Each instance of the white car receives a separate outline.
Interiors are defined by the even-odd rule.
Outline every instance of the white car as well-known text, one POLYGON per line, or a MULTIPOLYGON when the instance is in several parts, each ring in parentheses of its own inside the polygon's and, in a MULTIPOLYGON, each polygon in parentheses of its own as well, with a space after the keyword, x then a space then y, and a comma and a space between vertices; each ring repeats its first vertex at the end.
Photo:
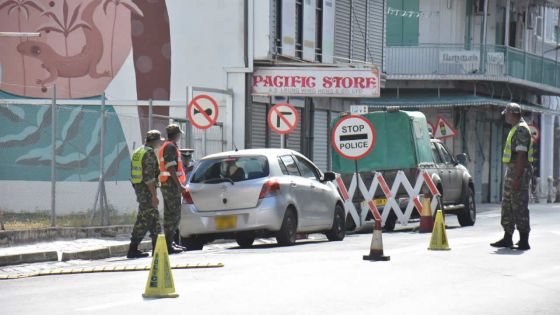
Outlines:
POLYGON ((291 245, 295 243, 297 233, 305 233, 318 232, 325 233, 330 241, 341 241, 345 236, 345 219, 347 214, 341 197, 335 184, 335 174, 331 172, 322 173, 312 162, 298 152, 285 149, 253 149, 220 153, 207 156, 200 160, 195 168, 184 193, 179 230, 183 246, 191 250, 202 249, 203 245, 216 239, 235 239, 241 247, 250 247, 257 236, 276 237, 279 245, 291 245))

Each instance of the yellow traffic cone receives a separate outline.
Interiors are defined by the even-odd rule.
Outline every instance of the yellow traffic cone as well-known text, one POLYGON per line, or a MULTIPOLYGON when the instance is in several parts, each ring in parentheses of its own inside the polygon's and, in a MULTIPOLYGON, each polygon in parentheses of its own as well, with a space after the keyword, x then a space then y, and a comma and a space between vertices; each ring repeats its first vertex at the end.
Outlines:
POLYGON ((373 229, 372 240, 370 247, 370 251, 369 255, 364 255, 362 260, 377 261, 389 261, 391 256, 385 256, 383 251, 382 234, 382 229, 380 220, 375 220, 374 231, 373 229))
POLYGON ((443 217, 443 214, 441 210, 437 210, 436 217, 432 234, 430 245, 428 249, 431 250, 450 250, 446 233, 445 224, 443 217))
POLYGON ((174 283, 171 269, 165 236, 164 234, 159 234, 157 240, 155 250, 153 254, 151 267, 144 294, 143 295, 144 298, 175 298, 179 296, 175 291, 174 283))

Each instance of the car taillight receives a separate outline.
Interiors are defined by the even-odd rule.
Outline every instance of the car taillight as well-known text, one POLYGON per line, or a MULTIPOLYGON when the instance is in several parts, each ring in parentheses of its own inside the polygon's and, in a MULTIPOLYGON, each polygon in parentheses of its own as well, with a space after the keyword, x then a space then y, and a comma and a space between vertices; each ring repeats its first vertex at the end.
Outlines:
POLYGON ((182 195, 183 197, 183 203, 186 204, 193 204, 192 195, 191 197, 190 191, 188 187, 186 187, 183 191, 182 195))
POLYGON ((259 196, 259 199, 261 199, 275 195, 279 192, 280 188, 280 183, 276 180, 268 180, 268 181, 264 183, 259 196))

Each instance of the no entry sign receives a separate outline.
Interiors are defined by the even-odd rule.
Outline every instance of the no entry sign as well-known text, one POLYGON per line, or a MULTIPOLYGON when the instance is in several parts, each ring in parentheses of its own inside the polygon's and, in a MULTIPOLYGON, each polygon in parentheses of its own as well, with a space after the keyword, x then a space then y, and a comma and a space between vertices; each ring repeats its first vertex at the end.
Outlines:
POLYGON ((345 158, 353 160, 357 160, 362 158, 369 154, 374 147, 376 135, 374 126, 371 122, 362 116, 355 115, 351 115, 343 118, 337 122, 331 135, 331 141, 334 148, 339 154, 345 158))
POLYGON ((192 99, 187 108, 187 116, 192 125, 200 129, 207 129, 213 126, 217 122, 218 118, 219 111, 218 106, 216 102, 213 98, 208 95, 199 95, 192 99))
POLYGON ((297 127, 299 119, 299 114, 297 110, 294 106, 286 103, 281 103, 273 106, 269 111, 267 120, 270 128, 275 132, 279 134, 286 134, 291 132, 297 127))

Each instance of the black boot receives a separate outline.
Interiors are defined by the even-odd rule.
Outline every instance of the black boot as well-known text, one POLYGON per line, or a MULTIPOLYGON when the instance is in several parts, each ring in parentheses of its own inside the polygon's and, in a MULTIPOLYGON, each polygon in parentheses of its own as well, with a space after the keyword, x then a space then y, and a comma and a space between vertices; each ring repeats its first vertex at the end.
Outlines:
POLYGON ((513 246, 512 236, 513 235, 506 232, 504 232, 504 237, 500 240, 496 242, 489 244, 493 247, 500 248, 509 248, 513 246))
POLYGON ((182 252, 182 250, 178 248, 173 246, 172 242, 168 242, 167 245, 168 252, 169 254, 173 254, 182 252))
POLYGON ((138 247, 139 244, 137 243, 132 243, 131 241, 127 255, 127 258, 142 258, 147 257, 150 255, 147 253, 145 253, 139 250, 138 247))
POLYGON ((514 249, 523 250, 529 250, 530 248, 529 241, 528 243, 529 233, 521 233, 520 231, 520 241, 518 242, 518 246, 514 249))

